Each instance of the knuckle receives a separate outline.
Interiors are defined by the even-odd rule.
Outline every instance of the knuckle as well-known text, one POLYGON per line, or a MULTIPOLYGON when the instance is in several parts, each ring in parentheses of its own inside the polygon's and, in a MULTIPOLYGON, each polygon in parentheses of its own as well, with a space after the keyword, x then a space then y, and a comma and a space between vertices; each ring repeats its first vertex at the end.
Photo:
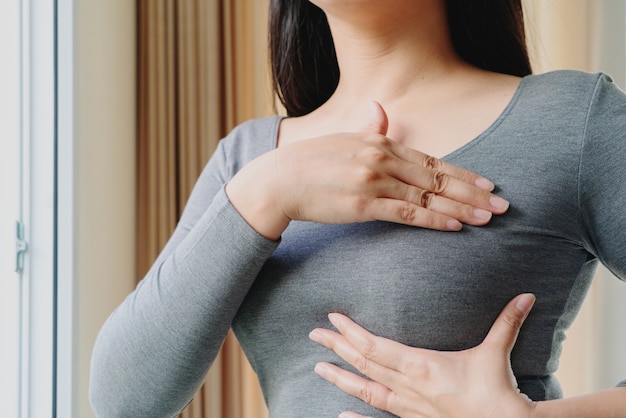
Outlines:
POLYGON ((401 205, 398 210, 398 215, 401 220, 405 222, 412 222, 415 220, 417 213, 417 209, 414 205, 407 203, 401 205))
POLYGON ((358 215, 362 215, 366 213, 370 202, 369 199, 363 196, 357 196, 352 199, 352 203, 351 204, 353 209, 358 215))
POLYGON ((357 171, 356 176, 356 180, 357 184, 359 184, 367 186, 371 185, 375 183, 381 179, 381 174, 373 170, 366 168, 357 171))
POLYGON ((434 173, 433 182, 433 192, 437 194, 441 194, 447 189, 449 181, 449 178, 445 173, 438 171, 434 173))
POLYGON ((359 398, 368 404, 371 404, 372 400, 372 394, 370 388, 365 384, 360 388, 359 393, 359 398))
POLYGON ((516 315, 511 313, 505 312, 503 316, 503 321, 509 325, 513 328, 519 331, 522 325, 522 318, 516 315))
POLYGON ((385 147, 389 145, 389 139, 385 136, 381 134, 377 133, 370 133, 366 136, 365 141, 372 144, 377 147, 385 147))
POLYGON ((422 361, 411 362, 406 365, 406 374, 410 376, 414 379, 423 380, 428 380, 432 373, 432 368, 428 361, 420 360, 422 361))
POLYGON ((354 359, 353 364, 356 369, 363 374, 367 374, 366 373, 369 367, 369 359, 363 356, 358 356, 358 357, 354 359))
POLYGON ((440 160, 434 157, 430 156, 426 156, 424 162, 424 167, 436 171, 440 170, 442 166, 442 164, 440 160))
POLYGON ((420 194, 418 204, 422 207, 427 209, 431 207, 433 202, 434 195, 435 194, 427 191, 422 191, 420 194))
POLYGON ((478 177, 477 175, 468 171, 464 170, 463 169, 459 175, 455 175, 455 177, 459 178, 460 181, 470 184, 475 184, 475 182, 478 177))
POLYGON ((366 339, 361 342, 360 347, 360 351, 362 354, 366 359, 370 359, 374 357, 375 356, 377 351, 377 347, 375 342, 369 339, 366 339))
POLYGON ((456 211, 457 215, 456 217, 460 220, 470 220, 475 219, 474 208, 474 207, 465 204, 461 204, 456 207, 458 208, 456 211))
POLYGON ((384 162, 388 159, 388 155, 385 150, 378 146, 369 146, 364 149, 362 153, 364 158, 367 163, 372 164, 380 164, 384 162))

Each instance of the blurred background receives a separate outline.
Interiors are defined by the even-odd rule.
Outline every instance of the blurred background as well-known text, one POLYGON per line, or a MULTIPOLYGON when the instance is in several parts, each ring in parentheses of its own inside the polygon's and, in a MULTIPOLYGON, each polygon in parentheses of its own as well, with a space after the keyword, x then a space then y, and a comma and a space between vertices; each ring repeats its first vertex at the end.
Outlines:
MULTIPOLYGON (((268 77, 266 36, 267 0, 28 0, 4 0, 0 6, 1 55, 7 58, 0 67, 0 177, 0 237, 0 330, 4 343, 0 348, 0 410, 5 417, 93 417, 87 398, 89 361, 95 337, 104 320, 138 282, 169 237, 194 182, 219 140, 234 126, 246 120, 271 114, 274 104, 268 77), (28 242, 28 249, 23 255, 15 247, 28 242)), ((626 0, 524 0, 528 39, 535 73, 564 68, 608 72, 623 89, 626 84, 626 0)), ((626 285, 601 268, 577 321, 568 335, 558 375, 568 397, 613 386, 626 377, 626 333, 620 319, 626 317, 626 285)), ((231 335, 192 405, 181 416, 188 418, 265 417, 267 413, 253 373, 231 335)))

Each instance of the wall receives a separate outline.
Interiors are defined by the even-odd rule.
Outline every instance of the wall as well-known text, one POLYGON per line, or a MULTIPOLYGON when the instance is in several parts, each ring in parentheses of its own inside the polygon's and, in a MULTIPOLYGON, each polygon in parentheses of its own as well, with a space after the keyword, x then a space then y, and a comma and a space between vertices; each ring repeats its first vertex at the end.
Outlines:
POLYGON ((76 189, 76 277, 78 301, 76 323, 78 337, 75 394, 78 398, 76 415, 82 418, 93 417, 87 398, 90 355, 97 332, 108 315, 134 287, 135 183, 135 136, 136 132, 135 111, 136 82, 135 67, 135 37, 136 27, 135 2, 127 0, 74 0, 76 59, 75 63, 76 189))

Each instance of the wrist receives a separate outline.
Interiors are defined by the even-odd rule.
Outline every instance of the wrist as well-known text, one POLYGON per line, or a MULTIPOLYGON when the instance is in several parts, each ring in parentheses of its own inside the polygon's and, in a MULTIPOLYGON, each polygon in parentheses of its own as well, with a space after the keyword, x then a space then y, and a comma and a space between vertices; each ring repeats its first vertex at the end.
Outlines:
POLYGON ((278 198, 274 195, 275 188, 272 183, 272 179, 267 176, 268 170, 264 170, 262 161, 258 162, 255 160, 242 169, 226 186, 225 191, 231 203, 247 223, 258 233, 268 239, 277 240, 287 227, 291 219, 286 216, 278 203, 278 198))

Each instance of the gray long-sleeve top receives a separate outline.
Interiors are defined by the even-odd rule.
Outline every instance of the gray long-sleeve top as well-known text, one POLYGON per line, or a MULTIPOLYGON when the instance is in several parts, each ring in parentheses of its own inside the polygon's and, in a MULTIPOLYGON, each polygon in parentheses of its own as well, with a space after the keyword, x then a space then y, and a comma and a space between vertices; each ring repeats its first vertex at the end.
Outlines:
POLYGON ((98 417, 172 417, 185 406, 199 387, 231 326, 259 376, 271 417, 331 417, 346 409, 377 417, 388 416, 341 392, 312 372, 317 361, 328 361, 348 367, 335 354, 308 340, 308 334, 314 327, 329 327, 327 313, 341 311, 372 332, 414 346, 443 350, 458 350, 478 345, 505 304, 518 293, 534 292, 538 300, 522 330, 512 356, 512 365, 522 391, 537 400, 560 397, 560 388, 552 373, 556 370, 562 342, 586 294, 597 259, 623 280, 626 274, 626 96, 606 76, 567 71, 525 77, 507 108, 484 133, 443 159, 487 177, 497 184, 496 192, 511 203, 509 211, 482 228, 467 226, 459 233, 441 232, 382 222, 342 225, 292 222, 278 243, 259 236, 239 215, 224 194, 224 185, 246 163, 275 147, 280 117, 252 121, 239 126, 221 143, 197 182, 177 229, 146 277, 107 320, 97 339, 92 360, 90 398, 98 417))

